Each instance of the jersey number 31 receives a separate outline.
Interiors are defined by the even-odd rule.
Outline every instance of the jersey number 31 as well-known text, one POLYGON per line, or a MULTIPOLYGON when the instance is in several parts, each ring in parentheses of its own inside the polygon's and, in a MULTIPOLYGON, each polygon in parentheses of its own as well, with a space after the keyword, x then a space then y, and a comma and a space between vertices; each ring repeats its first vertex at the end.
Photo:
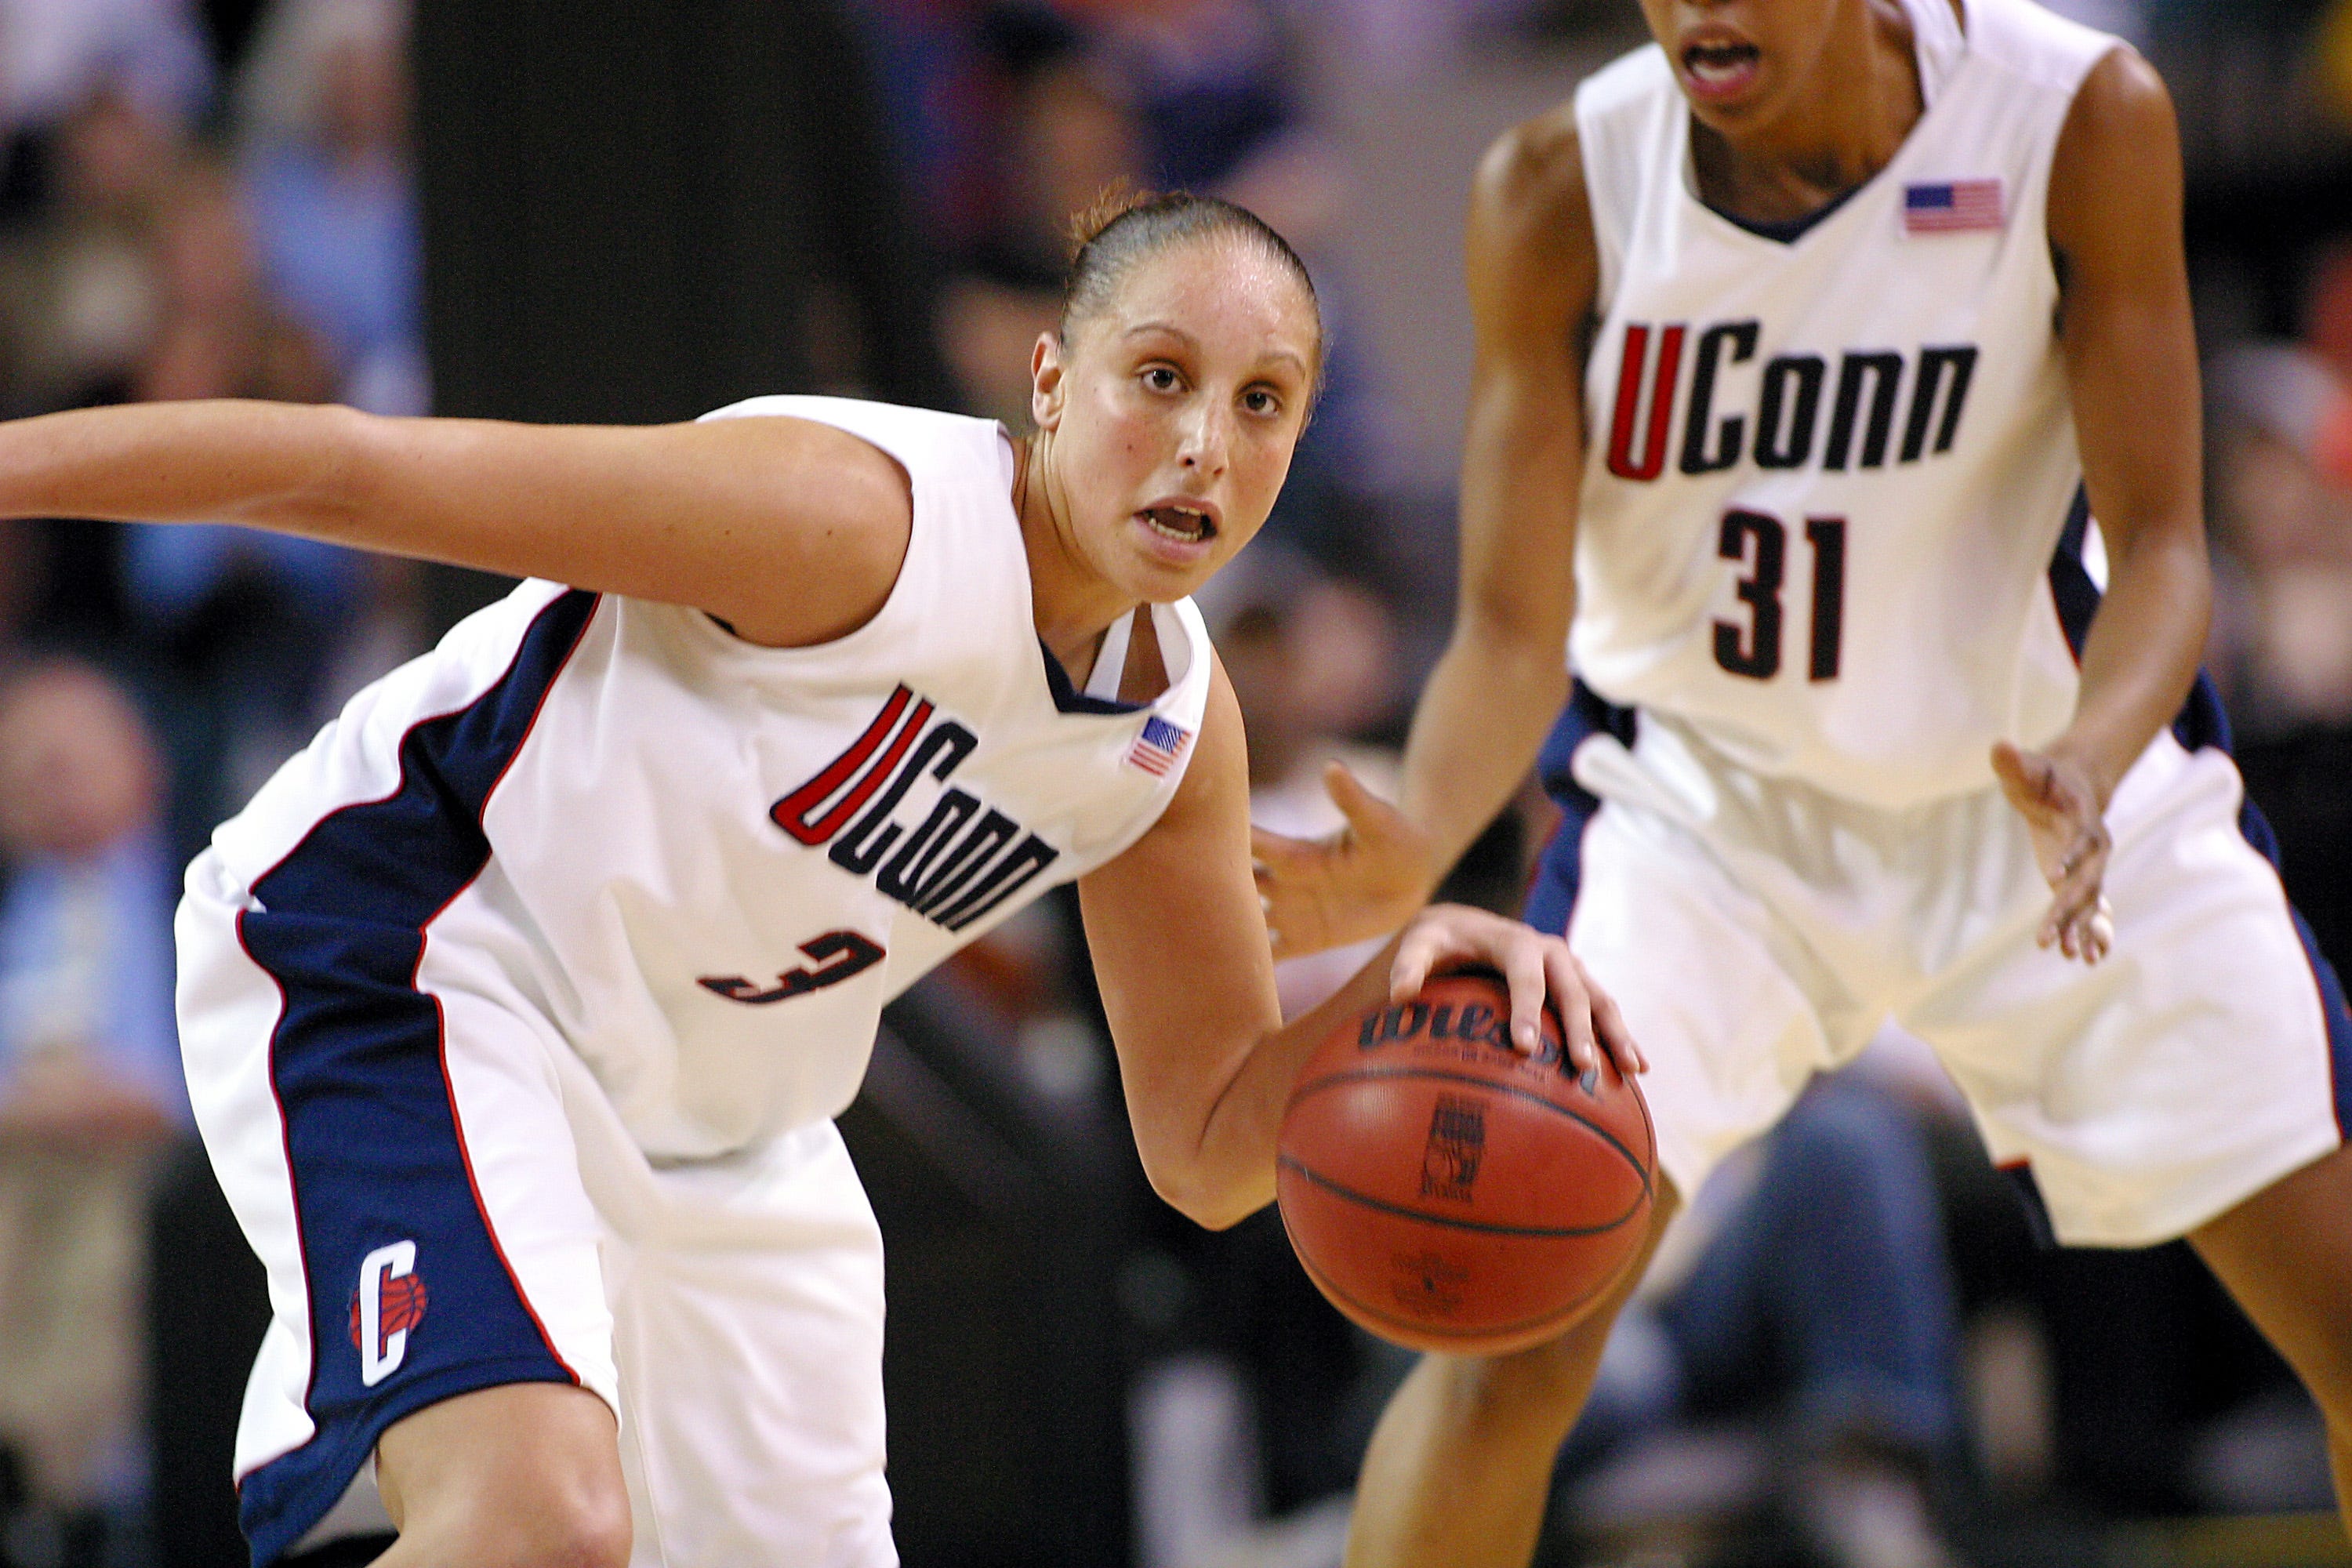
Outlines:
MULTIPOLYGON (((1725 513, 1720 529, 1719 555, 1747 568, 1737 586, 1738 597, 1750 608, 1748 626, 1719 618, 1714 622, 1714 656, 1720 668, 1732 674, 1760 680, 1775 678, 1781 666, 1783 612, 1781 596, 1788 563, 1788 528, 1780 519, 1762 512, 1736 509, 1725 513)), ((1846 519, 1818 517, 1807 519, 1804 526, 1813 562, 1809 678, 1815 682, 1835 679, 1839 674, 1843 616, 1846 519)))

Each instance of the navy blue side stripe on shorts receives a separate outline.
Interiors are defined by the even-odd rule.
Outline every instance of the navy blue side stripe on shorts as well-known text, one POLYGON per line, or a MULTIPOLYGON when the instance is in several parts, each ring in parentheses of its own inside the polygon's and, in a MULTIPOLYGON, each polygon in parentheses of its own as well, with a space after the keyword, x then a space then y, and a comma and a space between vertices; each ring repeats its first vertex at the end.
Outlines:
POLYGON ((1583 832, 1601 803, 1575 781, 1570 768, 1575 752, 1588 738, 1605 731, 1629 746, 1633 742, 1636 722, 1635 710, 1612 706, 1578 679, 1570 700, 1544 743, 1538 761, 1538 774, 1548 793, 1561 810, 1563 816, 1540 856, 1523 916, 1528 924, 1549 933, 1564 934, 1580 886, 1580 853, 1583 832))
POLYGON ((441 1007, 416 985, 428 925, 481 873, 491 854, 481 816, 595 612, 597 595, 571 590, 537 614, 507 671, 472 704, 413 726, 399 745, 400 784, 391 795, 331 812, 251 889, 260 907, 239 917, 239 936, 248 954, 278 982, 284 1003, 270 1045, 270 1079, 281 1114, 309 1299, 312 1365, 306 1405, 317 1426, 308 1443, 249 1473, 240 1487, 241 1520, 257 1565, 271 1563, 308 1532, 341 1495, 387 1426, 431 1403, 486 1386, 523 1382, 577 1382, 521 1294, 481 1205, 445 1067, 441 1007), (363 1357, 358 1325, 362 1272, 371 1274, 377 1342, 363 1357))

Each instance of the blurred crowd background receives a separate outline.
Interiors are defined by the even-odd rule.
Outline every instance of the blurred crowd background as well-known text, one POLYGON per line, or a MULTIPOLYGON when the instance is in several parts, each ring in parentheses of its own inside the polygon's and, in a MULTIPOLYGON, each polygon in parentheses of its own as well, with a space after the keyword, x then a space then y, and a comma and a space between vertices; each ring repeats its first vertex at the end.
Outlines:
MULTIPOLYGON (((1458 220, 1478 150, 1642 36, 1634 0, 0 0, 0 416, 143 399, 242 396, 535 418, 665 419, 765 391, 825 391, 953 406, 1024 426, 1028 343, 1055 320, 1068 216, 1117 183, 1227 195, 1280 226, 1314 264, 1339 335, 1329 392, 1268 532, 1203 604, 1247 713, 1259 819, 1295 834, 1333 826, 1318 771, 1339 755, 1378 786, 1451 616, 1454 462, 1469 363, 1458 220)), ((1890 1037, 1699 1198, 1613 1347, 1593 1411, 1563 1454, 1543 1562, 1927 1568, 1953 1563, 2341 1563, 2316 1415, 2184 1249, 2067 1254, 2044 1248, 1930 1060, 1890 1037)), ((227 1438, 267 1305, 190 1131, 171 1019, 171 909, 179 867, 344 700, 499 589, 482 579, 205 526, 140 531, 61 519, 0 525, 0 1566, 238 1563, 227 1438)), ((1136 1166, 1071 905, 1049 900, 898 1004, 847 1130, 889 1238, 892 1467, 909 1568, 1336 1566, 1357 1458, 1403 1361, 1331 1314, 1297 1269, 1272 1214, 1213 1237, 1153 1204, 1136 1166)), ((2065 0, 2154 58, 2182 106, 2220 607, 2211 644, 2252 795, 2278 830, 2287 885, 2339 964, 2352 952, 2352 2, 2322 0, 2065 0)), ((1510 910, 1549 821, 1533 792, 1474 848, 1450 891, 1510 910)), ((1286 1004, 1305 1007, 1354 965, 1349 954, 1286 967, 1286 1004)))

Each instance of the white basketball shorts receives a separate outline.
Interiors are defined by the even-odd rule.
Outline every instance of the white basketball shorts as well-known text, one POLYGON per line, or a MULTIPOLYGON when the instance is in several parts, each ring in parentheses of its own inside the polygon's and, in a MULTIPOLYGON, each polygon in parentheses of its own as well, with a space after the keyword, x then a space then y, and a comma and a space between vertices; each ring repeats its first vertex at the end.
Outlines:
POLYGON ((1661 1166, 1678 1192, 1692 1194, 1724 1154, 1774 1124, 1813 1074, 1849 1062, 1889 1018, 1929 1043, 1969 1100, 1990 1152, 2037 1194, 2058 1239, 2075 1246, 2140 1246, 2177 1237, 2340 1145, 2352 1115, 2352 1033, 2341 989, 2289 906, 2227 751, 2161 734, 2117 788, 2107 816, 2115 845, 2105 885, 2116 927, 2112 955, 2095 969, 2035 944, 2051 898, 2022 820, 1995 789, 1891 812, 1738 770, 1678 725, 1608 708, 1581 689, 1546 750, 1546 777, 1565 813, 1530 895, 1528 920, 1567 936, 1598 983, 1614 995, 1653 1066, 1643 1082, 1656 1124, 1661 1166))
POLYGON ((193 865, 178 918, 182 1042, 196 1117, 224 1191, 267 1270, 274 1316, 245 1395, 236 1467, 243 1522, 258 1565, 384 1518, 373 1497, 373 1452, 386 1427, 436 1401, 494 1385, 544 1381, 585 1386, 616 1410, 639 1568, 738 1568, 756 1564, 887 1568, 895 1563, 884 1468, 882 1263, 879 1233, 835 1128, 820 1122, 730 1159, 655 1169, 634 1145, 585 1067, 530 1010, 488 995, 398 910, 317 913, 318 901, 290 895, 266 910, 207 853, 193 865))

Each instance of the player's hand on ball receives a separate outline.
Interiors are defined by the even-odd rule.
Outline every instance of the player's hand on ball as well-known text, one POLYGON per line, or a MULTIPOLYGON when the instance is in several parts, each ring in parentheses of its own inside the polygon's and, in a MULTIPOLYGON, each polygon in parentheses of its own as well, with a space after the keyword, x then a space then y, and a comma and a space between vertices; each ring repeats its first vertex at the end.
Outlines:
POLYGON ((1325 769, 1325 785, 1347 825, 1320 840, 1302 840, 1258 830, 1253 833, 1258 884, 1276 958, 1291 958, 1397 931, 1424 902, 1442 874, 1429 835, 1393 806, 1370 793, 1342 763, 1333 762, 1325 769))
POLYGON ((1570 1062, 1579 1075, 1598 1068, 1604 1049, 1625 1076, 1644 1072, 1648 1066, 1613 1000, 1589 976, 1563 940, 1490 912, 1463 906, 1437 905, 1418 914, 1405 931, 1391 970, 1390 1000, 1393 1005, 1412 1000, 1439 968, 1467 963, 1489 967, 1503 975, 1511 998, 1510 1039, 1518 1051, 1531 1055, 1540 1045, 1542 1011, 1548 997, 1563 1027, 1570 1062))
POLYGON ((1991 762, 2005 796, 2027 822, 2038 863, 2054 895, 2036 940, 2042 948, 2057 945, 2066 957, 2095 965, 2107 954, 2114 941, 2112 910, 2101 889, 2113 844, 2095 787, 2087 770, 2063 756, 2030 752, 2003 741, 1995 744, 1991 762))

